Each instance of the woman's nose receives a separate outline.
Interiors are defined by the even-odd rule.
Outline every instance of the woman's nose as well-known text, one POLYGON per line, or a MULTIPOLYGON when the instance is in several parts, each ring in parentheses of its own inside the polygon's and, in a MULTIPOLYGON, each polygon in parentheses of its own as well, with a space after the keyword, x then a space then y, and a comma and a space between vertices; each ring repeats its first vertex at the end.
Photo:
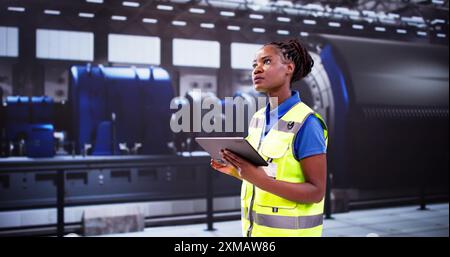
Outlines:
POLYGON ((253 74, 257 74, 262 72, 262 70, 260 66, 259 65, 255 66, 255 68, 253 70, 253 74))

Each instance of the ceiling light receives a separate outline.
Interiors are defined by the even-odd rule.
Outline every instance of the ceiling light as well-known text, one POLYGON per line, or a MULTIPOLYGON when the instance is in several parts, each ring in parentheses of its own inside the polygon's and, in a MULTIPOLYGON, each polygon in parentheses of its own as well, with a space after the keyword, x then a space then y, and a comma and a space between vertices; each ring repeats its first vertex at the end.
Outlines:
POLYGON ((341 27, 341 24, 337 22, 330 22, 329 21, 328 26, 333 27, 341 27))
POLYGON ((12 6, 7 8, 9 12, 10 11, 19 12, 24 12, 25 10, 25 8, 23 7, 12 6))
POLYGON ((110 18, 113 20, 122 21, 126 21, 127 19, 127 17, 123 16, 114 15, 110 18))
POLYGON ((86 2, 100 4, 104 3, 103 2, 103 0, 86 0, 86 2))
POLYGON ((286 17, 277 17, 277 20, 281 22, 289 22, 292 20, 290 18, 286 17))
POLYGON ((149 23, 153 24, 157 23, 158 20, 156 19, 148 18, 144 18, 141 20, 145 23, 149 23))
POLYGON ((300 36, 307 37, 305 36, 309 36, 309 33, 307 32, 300 32, 300 36))
POLYGON ((257 14, 250 14, 249 17, 251 19, 256 19, 261 20, 265 17, 263 15, 257 14))
POLYGON ((230 25, 226 27, 228 28, 226 29, 234 31, 239 31, 240 29, 240 27, 238 26, 234 26, 230 25))
POLYGON ((173 6, 165 5, 157 5, 157 9, 160 10, 171 11, 173 10, 173 6))
POLYGON ((93 18, 96 16, 92 13, 85 13, 81 12, 80 14, 79 12, 79 17, 88 18, 93 18))
POLYGON ((252 31, 258 33, 264 33, 265 31, 265 29, 263 28, 253 28, 252 31))
POLYGON ((234 12, 226 11, 221 11, 220 14, 222 16, 230 17, 234 17, 235 15, 235 13, 234 12))
POLYGON ((60 15, 61 12, 58 10, 46 10, 48 9, 44 10, 44 13, 50 15, 60 15))
POLYGON ((216 26, 214 24, 210 23, 202 23, 201 22, 200 27, 205 28, 212 29, 216 26))
POLYGON ((172 24, 176 26, 185 26, 188 24, 184 21, 179 21, 176 20, 172 21, 172 24))
POLYGON ((417 35, 422 36, 427 36, 427 33, 423 31, 417 31, 417 35))
POLYGON ((277 33, 281 35, 288 35, 291 33, 289 31, 285 30, 277 30, 277 33))
POLYGON ((307 19, 303 20, 304 25, 305 24, 312 25, 316 25, 316 21, 314 20, 310 20, 307 19))
POLYGON ((141 5, 137 2, 126 1, 122 2, 123 7, 124 6, 131 7, 138 7, 141 5))
POLYGON ((204 9, 196 8, 191 8, 190 7, 189 12, 199 14, 204 14, 206 11, 204 9))

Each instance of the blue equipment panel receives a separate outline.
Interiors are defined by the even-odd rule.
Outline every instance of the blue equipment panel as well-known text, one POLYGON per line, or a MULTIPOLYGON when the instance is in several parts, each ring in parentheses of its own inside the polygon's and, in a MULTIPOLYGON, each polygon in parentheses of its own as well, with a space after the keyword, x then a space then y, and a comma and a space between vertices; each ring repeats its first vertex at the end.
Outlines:
POLYGON ((26 143, 26 155, 29 157, 53 157, 55 154, 55 142, 53 134, 54 134, 54 130, 53 125, 49 124, 33 124, 29 125, 28 136, 26 143))
POLYGON ((152 67, 148 68, 109 67, 97 66, 93 67, 89 66, 75 66, 71 68, 70 99, 72 110, 72 116, 73 138, 76 143, 76 152, 80 153, 86 144, 93 144, 93 155, 113 155, 118 154, 118 143, 126 144, 128 148, 133 148, 136 143, 142 144, 142 154, 164 154, 169 152, 167 142, 172 141, 170 129, 170 102, 174 95, 169 75, 164 69, 152 67))
POLYGON ((6 140, 14 145, 14 154, 23 154, 20 149, 22 139, 25 144, 25 152, 28 157, 52 157, 55 153, 54 148, 55 144, 53 135, 54 129, 52 124, 53 122, 54 111, 53 100, 51 97, 43 96, 34 96, 30 98, 25 96, 9 96, 6 100, 6 115, 5 119, 6 127, 6 140))

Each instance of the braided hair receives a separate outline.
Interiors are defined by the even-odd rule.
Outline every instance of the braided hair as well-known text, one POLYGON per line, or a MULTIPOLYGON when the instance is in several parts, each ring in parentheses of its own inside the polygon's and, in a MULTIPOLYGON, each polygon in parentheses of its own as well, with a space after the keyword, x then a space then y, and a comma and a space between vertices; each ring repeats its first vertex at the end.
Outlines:
POLYGON ((291 39, 284 41, 276 41, 265 44, 264 46, 270 45, 276 47, 281 53, 283 58, 289 61, 291 61, 295 64, 295 68, 291 79, 291 83, 298 81, 305 77, 310 73, 313 66, 314 62, 312 58, 305 47, 302 45, 298 39, 291 39))

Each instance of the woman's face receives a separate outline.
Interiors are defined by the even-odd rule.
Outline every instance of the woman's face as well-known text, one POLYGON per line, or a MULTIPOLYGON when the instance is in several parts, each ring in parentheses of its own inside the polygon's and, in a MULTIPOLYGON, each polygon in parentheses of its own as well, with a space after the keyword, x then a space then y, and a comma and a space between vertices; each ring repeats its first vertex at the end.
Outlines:
POLYGON ((267 45, 260 49, 256 54, 255 59, 253 62, 253 67, 252 78, 253 84, 256 90, 264 93, 268 92, 273 91, 287 84, 288 88, 290 85, 290 80, 294 66, 293 62, 287 62, 283 61, 278 49, 271 45, 267 45))

